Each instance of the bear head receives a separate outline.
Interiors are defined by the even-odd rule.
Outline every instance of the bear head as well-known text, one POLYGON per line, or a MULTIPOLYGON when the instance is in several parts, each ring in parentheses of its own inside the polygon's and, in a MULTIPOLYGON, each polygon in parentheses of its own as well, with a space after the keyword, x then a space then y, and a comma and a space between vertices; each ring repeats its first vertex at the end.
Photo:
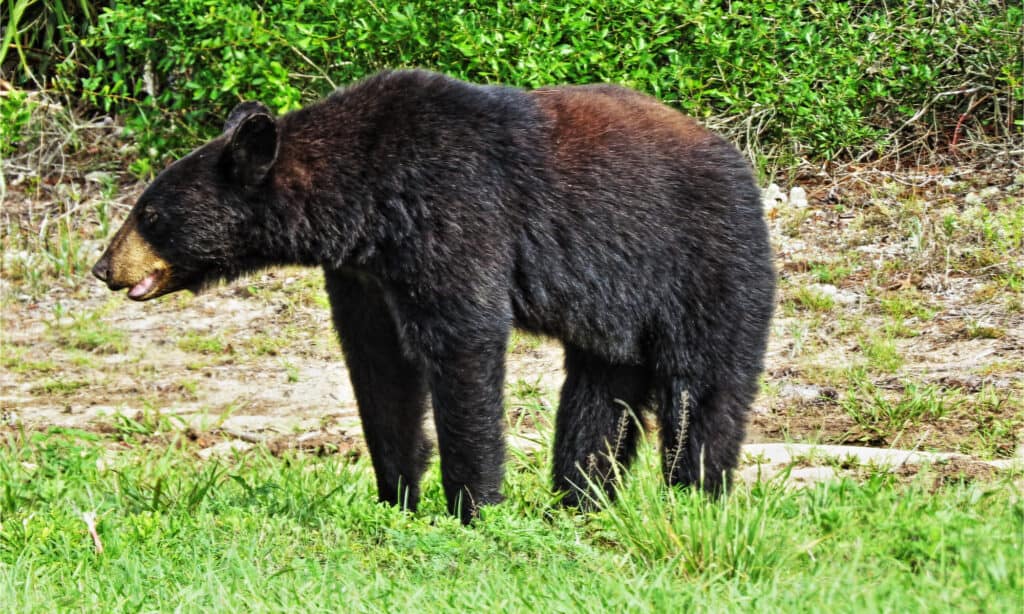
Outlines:
POLYGON ((270 208, 275 205, 269 182, 278 154, 278 125, 268 108, 258 102, 243 102, 230 113, 221 135, 177 161, 161 172, 140 197, 91 272, 112 290, 128 289, 128 298, 143 301, 183 289, 195 291, 218 281, 231 279, 267 264, 260 235, 270 208))

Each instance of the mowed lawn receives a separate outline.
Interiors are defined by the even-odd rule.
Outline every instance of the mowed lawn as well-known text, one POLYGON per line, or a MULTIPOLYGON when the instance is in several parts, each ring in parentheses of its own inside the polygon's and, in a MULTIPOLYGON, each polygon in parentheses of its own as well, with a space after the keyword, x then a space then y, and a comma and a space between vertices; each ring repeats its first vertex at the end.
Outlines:
POLYGON ((676 610, 755 612, 1020 612, 1024 597, 1023 510, 1019 474, 974 483, 938 478, 926 472, 908 481, 878 471, 805 489, 790 488, 784 479, 739 487, 725 500, 712 501, 692 492, 665 489, 650 447, 645 448, 618 501, 595 514, 558 509, 547 487, 547 454, 511 456, 505 490, 509 499, 468 529, 446 516, 436 467, 427 474, 422 508, 414 515, 376 504, 370 460, 293 454, 277 457, 258 449, 230 459, 200 461, 186 438, 161 444, 82 431, 0 431, 0 610, 7 612, 97 611, 558 612, 658 612, 676 610), (99 552, 86 522, 95 513, 99 552))

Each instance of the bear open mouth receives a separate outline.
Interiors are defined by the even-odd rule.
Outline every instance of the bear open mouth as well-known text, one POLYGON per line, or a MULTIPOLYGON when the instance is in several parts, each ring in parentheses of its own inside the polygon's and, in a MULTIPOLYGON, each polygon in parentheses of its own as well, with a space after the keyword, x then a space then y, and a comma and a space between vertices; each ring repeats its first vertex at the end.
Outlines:
POLYGON ((130 288, 128 292, 128 297, 134 300, 142 301, 152 297, 160 288, 159 282, 163 276, 162 271, 158 270, 150 273, 140 281, 130 288))

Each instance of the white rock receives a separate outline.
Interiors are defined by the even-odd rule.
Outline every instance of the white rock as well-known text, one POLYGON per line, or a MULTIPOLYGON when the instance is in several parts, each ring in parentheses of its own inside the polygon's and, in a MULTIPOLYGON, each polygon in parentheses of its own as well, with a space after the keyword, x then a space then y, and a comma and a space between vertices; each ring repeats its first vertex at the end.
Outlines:
MULTIPOLYGON (((879 466, 895 467, 905 464, 918 464, 939 462, 951 459, 969 459, 970 457, 955 453, 943 453, 881 448, 869 448, 856 446, 783 443, 744 444, 743 451, 749 458, 756 459, 762 464, 786 464, 800 458, 811 458, 847 460, 854 460, 861 464, 872 464, 879 466)), ((988 464, 995 461, 979 461, 988 464)))
POLYGON ((254 444, 235 439, 220 442, 210 447, 198 451, 197 454, 202 459, 206 460, 214 456, 229 456, 235 453, 243 452, 253 447, 254 444))
POLYGON ((779 396, 784 399, 807 402, 811 402, 817 399, 821 396, 821 388, 813 385, 791 384, 784 384, 779 391, 779 396))
POLYGON ((788 199, 790 205, 795 208, 800 209, 806 208, 808 205, 808 201, 806 191, 801 186, 794 186, 790 191, 788 199))
POLYGON ((789 468, 788 486, 798 487, 825 480, 835 479, 839 474, 835 467, 836 462, 891 470, 904 465, 920 465, 926 463, 939 463, 951 460, 968 460, 1002 470, 1021 471, 1024 467, 1024 457, 988 461, 980 460, 956 453, 942 453, 848 446, 783 443, 751 443, 743 446, 743 466, 739 472, 740 478, 749 483, 768 480, 789 468), (801 465, 811 463, 810 467, 795 467, 790 465, 801 460, 801 465))
POLYGON ((831 298, 838 303, 847 305, 857 303, 860 297, 854 292, 839 289, 835 286, 830 284, 813 284, 807 287, 813 291, 831 298))
POLYGON ((506 442, 509 447, 520 451, 524 453, 533 453, 539 451, 544 447, 544 443, 540 441, 535 437, 529 437, 517 434, 506 434, 506 442))
POLYGON ((114 177, 112 173, 104 171, 93 171, 86 174, 85 177, 86 181, 102 184, 113 181, 114 177))
POLYGON ((777 184, 772 183, 762 190, 762 204, 766 210, 772 210, 787 202, 787 196, 781 190, 777 184))
POLYGON ((965 204, 972 205, 976 205, 982 203, 982 198, 978 193, 974 192, 969 192, 964 199, 965 204))

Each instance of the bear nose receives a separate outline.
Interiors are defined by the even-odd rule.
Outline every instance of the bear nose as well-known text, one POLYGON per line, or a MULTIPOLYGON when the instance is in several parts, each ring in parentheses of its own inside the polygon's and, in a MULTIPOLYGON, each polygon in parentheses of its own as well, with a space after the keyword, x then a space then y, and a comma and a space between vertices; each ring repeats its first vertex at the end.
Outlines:
POLYGON ((105 255, 92 267, 92 274, 103 282, 109 284, 110 268, 109 258, 105 255))

